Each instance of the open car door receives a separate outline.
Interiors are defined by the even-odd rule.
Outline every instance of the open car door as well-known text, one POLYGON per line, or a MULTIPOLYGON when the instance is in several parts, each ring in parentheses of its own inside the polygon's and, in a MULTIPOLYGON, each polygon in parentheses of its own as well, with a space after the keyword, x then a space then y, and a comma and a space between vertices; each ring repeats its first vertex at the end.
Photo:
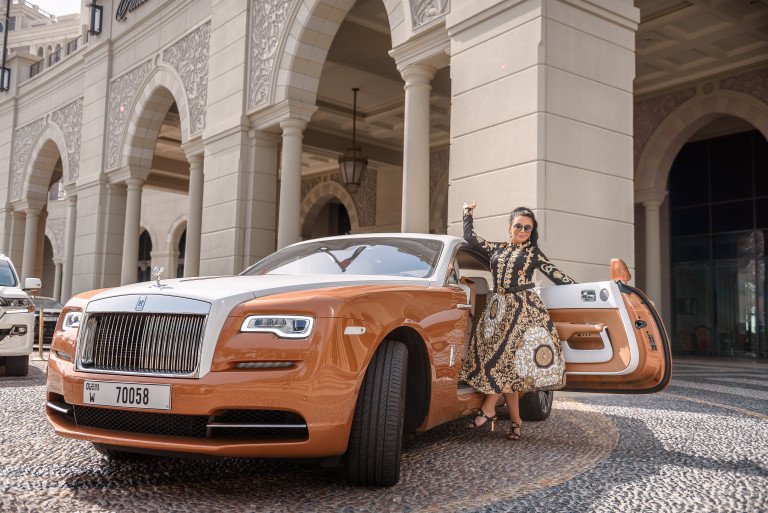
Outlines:
POLYGON ((653 304, 640 290, 626 284, 629 279, 629 273, 623 261, 611 260, 612 280, 544 288, 540 294, 559 332, 566 361, 566 390, 611 393, 652 393, 665 389, 671 378, 671 356, 670 343, 663 323, 653 304))

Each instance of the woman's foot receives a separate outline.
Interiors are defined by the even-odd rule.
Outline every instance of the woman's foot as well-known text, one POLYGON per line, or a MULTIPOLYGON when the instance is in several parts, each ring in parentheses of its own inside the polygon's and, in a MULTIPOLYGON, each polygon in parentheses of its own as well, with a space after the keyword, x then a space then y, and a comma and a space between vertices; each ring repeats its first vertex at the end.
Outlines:
POLYGON ((468 429, 478 429, 490 423, 490 430, 494 431, 495 427, 496 415, 489 416, 482 410, 478 410, 474 418, 467 426, 468 429))
POLYGON ((510 424, 510 429, 506 436, 510 440, 516 441, 520 440, 521 436, 521 424, 513 421, 510 424))

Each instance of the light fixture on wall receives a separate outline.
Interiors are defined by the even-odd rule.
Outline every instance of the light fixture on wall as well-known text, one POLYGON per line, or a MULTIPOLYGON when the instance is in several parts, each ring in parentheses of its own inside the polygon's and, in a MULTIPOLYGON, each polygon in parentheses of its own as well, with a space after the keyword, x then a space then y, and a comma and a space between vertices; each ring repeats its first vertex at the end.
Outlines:
POLYGON ((91 4, 89 4, 90 12, 90 25, 89 34, 93 35, 97 35, 101 33, 102 29, 103 11, 103 6, 97 5, 95 0, 93 0, 91 4))
POLYGON ((353 121, 352 146, 338 157, 339 168, 343 184, 350 192, 354 192, 359 185, 363 174, 368 165, 368 160, 364 155, 359 147, 356 146, 356 99, 359 88, 351 88, 354 94, 353 113, 353 121))

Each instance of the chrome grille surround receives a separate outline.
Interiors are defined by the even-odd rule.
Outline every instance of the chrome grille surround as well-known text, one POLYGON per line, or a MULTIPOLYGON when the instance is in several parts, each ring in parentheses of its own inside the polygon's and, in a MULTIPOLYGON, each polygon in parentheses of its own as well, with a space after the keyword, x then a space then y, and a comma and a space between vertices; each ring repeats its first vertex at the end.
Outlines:
POLYGON ((199 370, 205 330, 210 304, 197 300, 163 296, 145 296, 131 295, 110 298, 94 301, 88 305, 78 336, 76 369, 87 372, 132 375, 178 377, 196 377, 199 370))

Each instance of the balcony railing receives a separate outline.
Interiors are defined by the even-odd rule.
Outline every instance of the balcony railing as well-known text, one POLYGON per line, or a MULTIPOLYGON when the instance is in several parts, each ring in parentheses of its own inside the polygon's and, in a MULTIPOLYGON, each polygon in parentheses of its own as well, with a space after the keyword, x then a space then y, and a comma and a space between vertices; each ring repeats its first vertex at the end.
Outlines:
POLYGON ((39 60, 41 61, 36 62, 30 66, 30 78, 34 77, 35 76, 41 72, 43 68, 43 64, 44 60, 39 60))
POLYGON ((58 49, 50 54, 48 58, 48 65, 51 66, 56 63, 57 63, 61 60, 62 56, 62 48, 58 48, 58 49))

